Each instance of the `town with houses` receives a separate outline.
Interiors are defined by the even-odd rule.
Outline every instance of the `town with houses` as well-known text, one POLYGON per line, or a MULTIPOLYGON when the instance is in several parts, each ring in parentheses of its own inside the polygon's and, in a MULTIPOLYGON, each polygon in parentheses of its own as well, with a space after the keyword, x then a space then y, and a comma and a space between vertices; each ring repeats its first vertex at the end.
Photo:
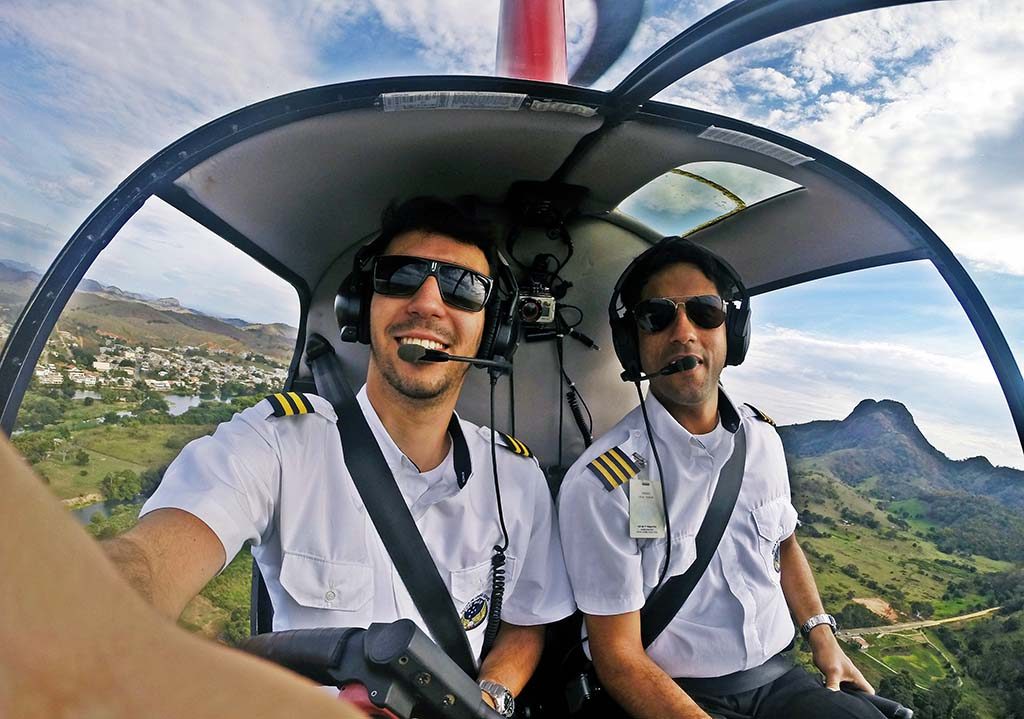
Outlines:
MULTIPOLYGON (((50 339, 34 371, 36 382, 42 386, 58 386, 63 384, 66 376, 75 386, 85 389, 131 390, 140 380, 153 392, 187 394, 213 394, 217 388, 232 383, 253 387, 260 385, 273 388, 284 384, 288 371, 277 362, 254 353, 238 354, 201 347, 187 346, 170 348, 131 346, 117 337, 106 336, 96 355, 81 352, 75 337, 71 332, 56 330, 50 339)), ((0 340, 6 337, 11 328, 5 322, 0 328, 0 340)))

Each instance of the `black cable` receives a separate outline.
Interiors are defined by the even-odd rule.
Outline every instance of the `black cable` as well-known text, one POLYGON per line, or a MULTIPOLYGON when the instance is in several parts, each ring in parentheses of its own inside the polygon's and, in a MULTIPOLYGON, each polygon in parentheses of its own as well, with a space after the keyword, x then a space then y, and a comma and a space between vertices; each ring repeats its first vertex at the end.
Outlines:
MULTIPOLYGON (((515 400, 514 366, 513 363, 509 368, 507 374, 509 381, 509 400, 510 422, 510 433, 512 436, 516 436, 516 423, 515 400)), ((492 419, 492 428, 493 426, 493 417, 492 419)))
POLYGON ((593 418, 589 407, 581 393, 577 388, 576 394, 582 404, 583 408, 586 411, 588 419, 587 430, 592 436, 593 430, 593 418))
MULTIPOLYGON (((583 310, 577 306, 560 302, 558 304, 558 312, 560 316, 562 309, 567 309, 572 310, 578 313, 579 317, 575 322, 571 323, 566 322, 566 329, 572 329, 580 325, 583 320, 583 310)), ((566 321, 562 318, 564 323, 566 321)))
POLYGON ((589 447, 593 442, 593 438, 585 423, 578 399, 578 394, 574 385, 570 384, 570 389, 565 395, 566 401, 569 405, 571 412, 582 435, 585 447, 589 447))
POLYGON ((559 379, 558 402, 559 406, 558 455, 558 467, 562 467, 563 455, 563 428, 564 406, 562 401, 565 375, 563 364, 563 336, 560 331, 556 336, 556 353, 558 358, 559 368, 559 379))
POLYGON ((504 518, 500 492, 500 487, 496 456, 495 401, 495 389, 500 372, 490 370, 490 424, 492 469, 499 520, 503 541, 503 545, 493 545, 494 553, 491 558, 492 576, 491 606, 485 631, 481 657, 486 656, 492 647, 500 627, 500 618, 505 588, 505 553, 510 543, 504 518))
POLYGON ((660 571, 659 576, 654 588, 649 596, 653 596, 660 588, 667 572, 671 557, 672 538, 667 495, 664 478, 664 473, 646 408, 645 400, 641 388, 641 384, 638 380, 635 384, 637 391, 648 438, 658 470, 666 528, 666 553, 665 562, 660 571))

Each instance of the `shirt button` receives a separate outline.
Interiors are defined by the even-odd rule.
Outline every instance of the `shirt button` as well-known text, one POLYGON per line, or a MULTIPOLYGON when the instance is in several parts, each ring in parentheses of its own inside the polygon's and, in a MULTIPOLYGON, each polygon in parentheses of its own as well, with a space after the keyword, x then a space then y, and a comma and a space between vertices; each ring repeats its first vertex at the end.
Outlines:
POLYGON ((328 590, 325 594, 325 598, 328 602, 332 601, 336 599, 336 592, 332 590, 328 590))

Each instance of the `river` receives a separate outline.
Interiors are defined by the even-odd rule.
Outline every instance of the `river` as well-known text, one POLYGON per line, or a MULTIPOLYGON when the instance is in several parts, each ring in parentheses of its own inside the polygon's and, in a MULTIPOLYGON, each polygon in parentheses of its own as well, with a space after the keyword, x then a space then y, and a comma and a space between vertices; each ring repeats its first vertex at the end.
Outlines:
MULTIPOLYGON (((173 394, 162 394, 161 396, 168 402, 170 416, 178 416, 186 412, 189 408, 198 406, 203 399, 198 396, 185 396, 173 394)), ((73 399, 80 400, 89 397, 96 399, 102 398, 98 392, 86 390, 76 390, 73 399)), ((222 401, 218 398, 209 398, 209 401, 222 401)))
MULTIPOLYGON (((106 500, 75 509, 70 510, 70 514, 74 516, 79 523, 83 525, 88 525, 94 515, 99 515, 103 517, 108 517, 114 508, 126 504, 126 502, 118 500, 106 500)), ((136 502, 127 502, 129 504, 136 502)))

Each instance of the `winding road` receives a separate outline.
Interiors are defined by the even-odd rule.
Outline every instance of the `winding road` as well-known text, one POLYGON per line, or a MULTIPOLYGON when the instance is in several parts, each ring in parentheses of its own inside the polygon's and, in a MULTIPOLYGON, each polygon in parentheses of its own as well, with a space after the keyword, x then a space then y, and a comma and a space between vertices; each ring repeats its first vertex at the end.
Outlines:
POLYGON ((910 630, 931 627, 953 622, 966 621, 983 617, 998 611, 1002 607, 993 607, 987 609, 944 619, 919 621, 879 626, 847 629, 840 630, 836 635, 840 638, 850 638, 859 636, 880 635, 895 633, 910 630))

